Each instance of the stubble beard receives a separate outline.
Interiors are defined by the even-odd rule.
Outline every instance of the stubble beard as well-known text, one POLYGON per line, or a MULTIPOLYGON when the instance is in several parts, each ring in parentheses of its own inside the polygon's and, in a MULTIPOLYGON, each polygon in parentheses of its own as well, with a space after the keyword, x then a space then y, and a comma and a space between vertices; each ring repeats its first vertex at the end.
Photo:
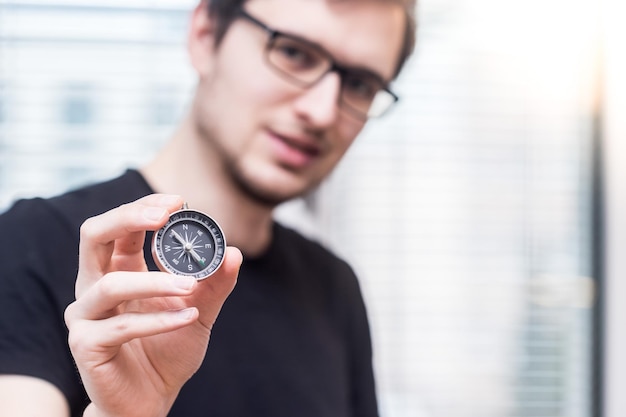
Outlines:
POLYGON ((230 180, 232 185, 243 195, 249 199, 253 203, 265 208, 272 209, 283 203, 307 194, 311 190, 317 187, 318 183, 310 184, 299 191, 289 192, 280 192, 271 189, 271 185, 263 184, 256 180, 254 173, 248 172, 238 159, 229 154, 228 150, 223 147, 219 140, 214 139, 219 135, 216 129, 212 124, 207 122, 207 118, 197 118, 205 122, 195 124, 196 130, 199 136, 209 143, 211 147, 211 152, 216 152, 221 160, 222 168, 230 180))
POLYGON ((272 191, 267 185, 260 184, 248 175, 239 167, 235 164, 229 164, 228 170, 231 178, 236 187, 238 187, 239 191, 255 203, 267 208, 272 209, 283 203, 307 194, 311 190, 315 188, 316 184, 311 185, 298 192, 288 193, 281 193, 276 191, 272 191))

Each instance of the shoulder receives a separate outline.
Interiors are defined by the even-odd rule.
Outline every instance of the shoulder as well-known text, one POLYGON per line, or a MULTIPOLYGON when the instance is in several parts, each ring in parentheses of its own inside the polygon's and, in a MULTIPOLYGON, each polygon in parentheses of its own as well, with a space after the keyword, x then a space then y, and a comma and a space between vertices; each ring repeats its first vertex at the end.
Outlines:
POLYGON ((356 338, 369 337, 367 314, 359 281, 351 265, 319 242, 303 236, 299 232, 281 225, 276 225, 275 229, 277 250, 274 254, 275 263, 280 263, 291 276, 292 280, 299 283, 299 288, 306 290, 305 298, 310 299, 319 296, 334 318, 338 326, 342 326, 344 332, 356 338))
POLYGON ((75 226, 90 217, 101 214, 111 209, 138 199, 153 192, 138 171, 129 170, 122 175, 113 179, 77 189, 47 200, 50 209, 66 219, 75 226))
POLYGON ((25 199, 17 201, 4 213, 0 217, 0 226, 5 227, 19 227, 32 230, 34 227, 46 229, 57 227, 71 233, 77 233, 81 224, 88 218, 102 213, 120 205, 133 201, 150 193, 150 189, 138 172, 130 170, 123 175, 111 180, 73 190, 58 196, 46 199, 40 198, 25 199))
POLYGON ((312 280, 332 291, 337 292, 345 296, 349 294, 360 299, 360 286, 356 275, 351 265, 320 242, 304 236, 298 232, 283 225, 275 224, 275 244, 276 256, 280 258, 280 262, 288 269, 299 272, 308 280, 312 280))
POLYGON ((320 242, 304 236, 295 230, 280 224, 276 223, 274 229, 276 246, 284 257, 305 263, 310 266, 324 268, 343 269, 351 271, 350 267, 346 261, 342 259, 320 242))

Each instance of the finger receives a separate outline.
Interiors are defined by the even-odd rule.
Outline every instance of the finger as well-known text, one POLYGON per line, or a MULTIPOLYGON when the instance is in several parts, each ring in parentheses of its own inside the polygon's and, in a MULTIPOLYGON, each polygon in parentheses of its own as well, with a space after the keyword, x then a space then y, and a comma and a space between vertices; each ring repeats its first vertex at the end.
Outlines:
POLYGON ((70 331, 69 340, 70 347, 75 355, 81 355, 81 353, 100 352, 102 347, 117 347, 134 339, 156 335, 179 329, 188 325, 196 320, 198 316, 198 308, 190 307, 179 310, 144 313, 132 312, 120 314, 107 319, 94 321, 86 320, 75 322, 70 331))
POLYGON ((198 286, 191 297, 191 303, 199 307, 200 311, 199 322, 210 329, 211 329, 225 301, 234 288, 243 259, 242 253, 236 247, 227 247, 222 265, 215 273, 206 279, 198 283, 198 286))
POLYGON ((87 220, 82 224, 80 232, 79 267, 80 272, 79 277, 84 281, 91 281, 108 272, 114 250, 119 257, 142 253, 144 234, 145 230, 154 230, 162 226, 167 220, 169 213, 179 209, 182 205, 183 199, 179 196, 158 194, 154 194, 116 208, 87 220))
MULTIPOLYGON (((182 197, 173 195, 153 194, 131 203, 125 204, 87 220, 81 228, 81 249, 95 254, 103 245, 107 245, 116 240, 126 237, 131 233, 157 229, 165 223, 170 212, 180 209, 182 205, 182 197)), ((131 244, 127 247, 133 247, 136 251, 136 246, 131 244)))
POLYGON ((66 322, 76 318, 80 319, 95 320, 107 318, 114 314, 114 309, 125 301, 136 300, 158 297, 185 296, 192 293, 197 282, 194 277, 185 277, 159 272, 114 272, 106 275, 96 282, 78 299, 69 307, 66 313, 66 322))
POLYGON ((140 229, 141 235, 137 234, 138 239, 136 239, 132 229, 130 229, 131 233, 127 236, 116 238, 115 249, 115 253, 121 256, 127 253, 132 254, 143 251, 143 247, 146 230, 155 230, 163 226, 171 213, 181 209, 183 204, 183 199, 177 195, 154 194, 138 200, 134 203, 140 206, 141 221, 149 220, 148 227, 140 229))

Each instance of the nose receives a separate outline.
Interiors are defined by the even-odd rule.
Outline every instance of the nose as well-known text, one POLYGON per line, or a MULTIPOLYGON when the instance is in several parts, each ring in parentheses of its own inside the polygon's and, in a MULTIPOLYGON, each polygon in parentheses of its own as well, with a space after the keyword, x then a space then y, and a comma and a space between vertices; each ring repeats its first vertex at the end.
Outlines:
POLYGON ((315 84, 305 90, 295 99, 294 108, 299 117, 307 121, 312 127, 323 128, 332 125, 337 119, 339 112, 339 102, 341 86, 341 80, 339 75, 335 72, 329 72, 315 84))

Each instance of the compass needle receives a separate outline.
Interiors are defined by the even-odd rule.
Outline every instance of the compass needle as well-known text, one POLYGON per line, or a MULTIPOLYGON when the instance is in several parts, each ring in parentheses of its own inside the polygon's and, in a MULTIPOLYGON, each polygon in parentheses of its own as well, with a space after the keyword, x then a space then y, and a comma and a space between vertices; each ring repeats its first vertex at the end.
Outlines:
POLYGON ((190 253, 193 258, 199 265, 204 266, 205 264, 204 260, 203 260, 197 252, 193 249, 191 249, 189 253, 190 253))
POLYGON ((171 214, 167 224, 155 232, 152 242, 152 254, 156 264, 163 271, 180 275, 192 276, 199 280, 203 279, 209 276, 221 266, 224 257, 226 246, 224 235, 218 224, 211 217, 201 212, 186 207, 171 214))
POLYGON ((179 242, 182 246, 180 247, 183 248, 184 247, 186 243, 185 239, 173 229, 172 230, 172 234, 179 242))

